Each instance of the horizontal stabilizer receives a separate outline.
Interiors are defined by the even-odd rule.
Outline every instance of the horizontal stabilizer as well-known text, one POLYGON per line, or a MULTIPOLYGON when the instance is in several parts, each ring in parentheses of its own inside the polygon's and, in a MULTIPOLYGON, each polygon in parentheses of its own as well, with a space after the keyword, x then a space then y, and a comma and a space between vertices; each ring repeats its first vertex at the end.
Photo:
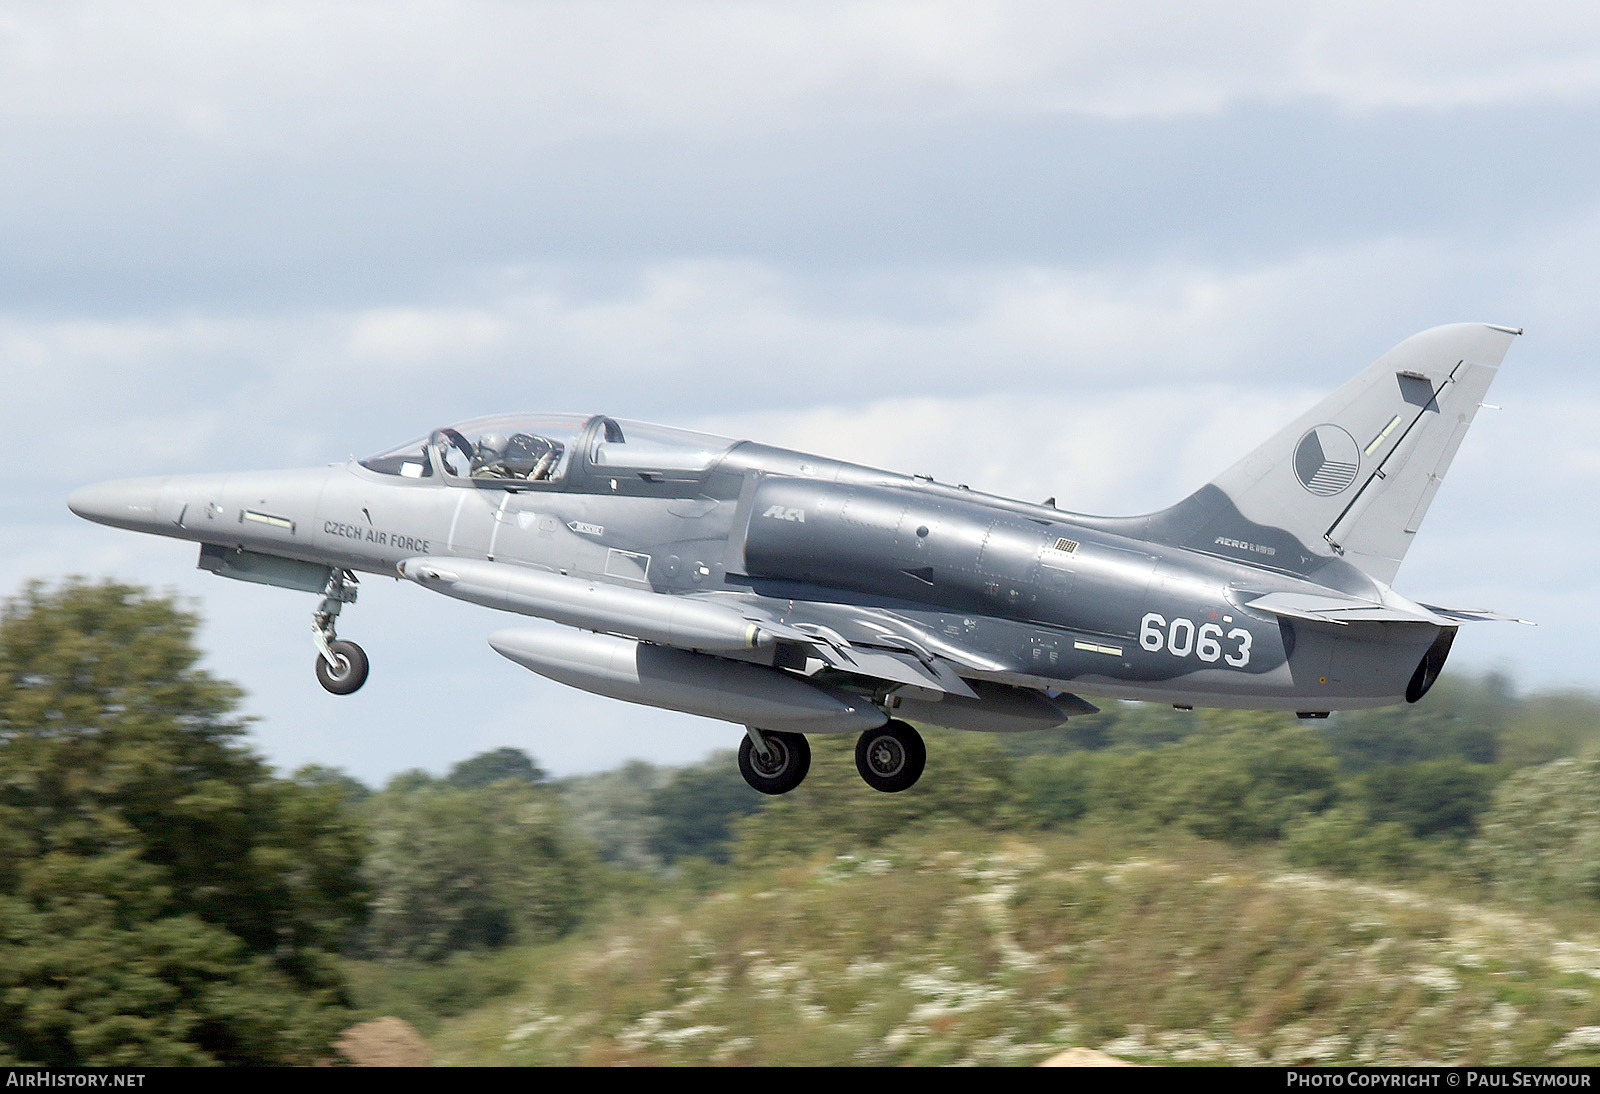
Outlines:
POLYGON ((1488 621, 1499 621, 1512 622, 1532 626, 1538 625, 1531 621, 1493 610, 1449 607, 1427 604, 1422 606, 1435 613, 1454 621, 1465 622, 1488 621))
POLYGON ((1258 611, 1316 622, 1344 625, 1354 622, 1398 622, 1449 625, 1452 620, 1419 605, 1408 607, 1387 604, 1341 595, 1330 591, 1326 594, 1272 593, 1249 602, 1244 606, 1258 611))

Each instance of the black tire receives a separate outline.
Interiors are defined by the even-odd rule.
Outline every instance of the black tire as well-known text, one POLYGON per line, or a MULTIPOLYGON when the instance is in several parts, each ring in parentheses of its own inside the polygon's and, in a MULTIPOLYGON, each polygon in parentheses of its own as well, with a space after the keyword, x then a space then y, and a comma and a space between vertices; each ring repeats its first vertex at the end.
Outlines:
POLYGON ((920 779, 926 764, 926 746, 919 733, 907 723, 893 719, 881 727, 863 732, 856 745, 856 763, 859 774, 868 785, 881 792, 896 793, 912 787, 920 779))
POLYGON ((328 645, 338 665, 332 667, 319 652, 316 661, 316 675, 319 682, 328 692, 339 695, 350 694, 361 688, 368 676, 369 662, 365 653, 359 645, 345 640, 335 640, 328 645))
POLYGON ((793 733, 762 731, 771 755, 764 758, 756 749, 754 743, 748 734, 742 739, 739 750, 739 770, 746 782, 754 789, 764 794, 775 795, 786 793, 801 784, 809 770, 811 753, 808 741, 802 734, 793 733))

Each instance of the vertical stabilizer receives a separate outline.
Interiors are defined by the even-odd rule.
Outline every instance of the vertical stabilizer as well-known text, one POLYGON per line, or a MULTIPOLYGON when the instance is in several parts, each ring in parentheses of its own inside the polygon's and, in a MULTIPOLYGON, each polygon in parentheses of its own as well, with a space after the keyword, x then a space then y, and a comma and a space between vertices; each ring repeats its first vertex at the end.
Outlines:
POLYGON ((1150 519, 1152 532, 1165 532, 1168 541, 1213 553, 1304 572, 1317 567, 1319 559, 1340 556, 1377 581, 1390 584, 1514 336, 1521 331, 1486 324, 1468 323, 1436 327, 1407 339, 1184 502, 1150 519))

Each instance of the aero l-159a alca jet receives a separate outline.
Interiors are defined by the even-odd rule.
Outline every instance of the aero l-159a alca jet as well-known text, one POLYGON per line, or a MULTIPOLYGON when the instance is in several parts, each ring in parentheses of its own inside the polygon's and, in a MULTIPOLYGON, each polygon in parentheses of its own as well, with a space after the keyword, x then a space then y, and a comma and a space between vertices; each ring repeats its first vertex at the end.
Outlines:
POLYGON ((921 776, 927 750, 912 722, 988 732, 1043 729, 1096 709, 1084 696, 1298 712, 1302 717, 1419 700, 1436 681, 1461 622, 1509 616, 1414 602, 1389 587, 1515 333, 1507 327, 1458 323, 1409 338, 1197 492, 1166 510, 1134 518, 1088 516, 785 449, 597 415, 517 414, 463 421, 367 459, 317 469, 146 478, 85 486, 68 500, 74 513, 103 524, 199 542, 199 566, 218 575, 321 594, 313 619, 317 677, 331 693, 354 692, 368 675, 366 654, 334 632, 341 608, 355 599, 357 572, 402 577, 439 594, 567 625, 560 629, 506 629, 489 637, 494 650, 537 673, 594 693, 741 724, 740 770, 754 788, 773 795, 797 787, 810 767, 809 733, 858 733, 857 769, 876 790, 903 791, 921 776))

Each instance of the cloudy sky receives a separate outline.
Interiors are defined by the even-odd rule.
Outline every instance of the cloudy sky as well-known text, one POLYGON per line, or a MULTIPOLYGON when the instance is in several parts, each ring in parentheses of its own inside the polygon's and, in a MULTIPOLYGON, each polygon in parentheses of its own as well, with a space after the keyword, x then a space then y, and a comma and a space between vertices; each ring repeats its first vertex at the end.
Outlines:
POLYGON ((1504 609, 1541 624, 1475 626, 1456 643, 1453 669, 1505 668, 1523 688, 1598 687, 1600 408, 1600 8, 1574 3, 1046 3, 292 2, 0 3, 0 402, 14 468, 0 517, 0 590, 72 573, 113 576, 193 598, 210 669, 247 688, 257 746, 279 766, 338 765, 369 781, 514 744, 559 773, 603 769, 631 756, 679 763, 737 742, 737 728, 578 694, 516 668, 484 645, 507 617, 373 578, 340 630, 366 645, 375 668, 357 696, 329 697, 311 679, 310 596, 229 582, 193 570, 194 548, 77 522, 63 506, 72 487, 120 476, 311 465, 374 452, 456 418, 509 410, 602 411, 760 439, 1090 512, 1142 512, 1175 502, 1400 339, 1437 323, 1476 320, 1526 327, 1459 457, 1396 586, 1422 600, 1504 609))

